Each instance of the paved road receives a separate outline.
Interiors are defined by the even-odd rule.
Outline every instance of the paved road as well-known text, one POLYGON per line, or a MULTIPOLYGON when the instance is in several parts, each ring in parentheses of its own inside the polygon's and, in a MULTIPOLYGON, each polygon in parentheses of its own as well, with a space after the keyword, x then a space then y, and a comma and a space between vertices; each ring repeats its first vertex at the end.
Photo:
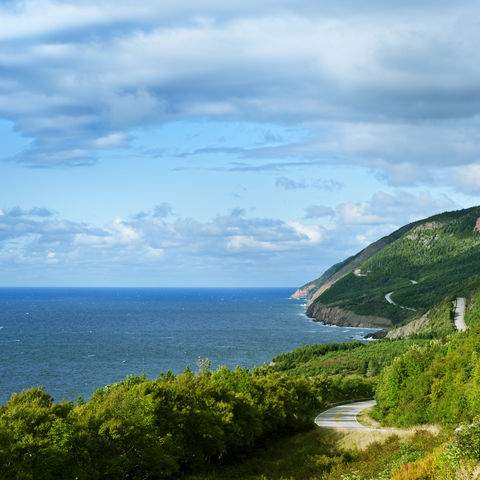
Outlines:
POLYGON ((455 320, 455 326, 458 331, 464 331, 468 328, 467 327, 464 321, 465 302, 465 298, 461 297, 456 298, 455 320))
MULTIPOLYGON (((416 311, 416 309, 409 307, 403 306, 398 304, 392 300, 391 295, 395 292, 393 291, 388 293, 385 296, 385 300, 389 303, 396 306, 401 307, 399 308, 404 309, 412 311, 416 311)), ((411 284, 414 284, 419 283, 412 280, 409 281, 414 282, 416 282, 411 284)))
POLYGON ((363 410, 372 407, 377 403, 373 400, 365 401, 342 405, 331 408, 319 414, 315 419, 315 423, 320 427, 331 429, 346 430, 376 430, 360 424, 357 420, 357 415, 363 410))
POLYGON ((388 293, 385 296, 385 300, 389 303, 395 305, 397 304, 391 299, 391 296, 394 292, 393 291, 388 293))

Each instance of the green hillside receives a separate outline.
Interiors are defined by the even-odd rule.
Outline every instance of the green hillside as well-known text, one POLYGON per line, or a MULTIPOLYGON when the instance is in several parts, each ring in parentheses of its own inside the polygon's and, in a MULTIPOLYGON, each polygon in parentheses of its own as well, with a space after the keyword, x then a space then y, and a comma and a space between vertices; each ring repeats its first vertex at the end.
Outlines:
POLYGON ((405 231, 415 224, 411 224, 401 228, 371 244, 356 254, 339 263, 335 264, 324 272, 320 277, 307 283, 298 289, 292 297, 297 298, 311 298, 316 296, 320 288, 329 288, 330 285, 336 282, 350 272, 359 267, 367 260, 375 254, 402 236, 405 231))
POLYGON ((474 207, 469 209, 445 213, 405 226, 387 238, 394 238, 360 265, 361 276, 355 275, 353 269, 314 300, 313 305, 333 306, 362 315, 374 315, 389 318, 394 324, 421 315, 448 296, 466 296, 480 281, 480 233, 476 227, 480 214, 480 207, 474 207), (386 301, 385 295, 391 292, 393 304, 386 301))
POLYGON ((430 341, 423 345, 417 345, 395 360, 382 371, 377 388, 378 417, 387 422, 406 425, 433 422, 445 424, 471 423, 480 413, 480 318, 478 314, 478 308, 480 304, 480 289, 468 299, 469 306, 466 316, 468 327, 467 332, 459 332, 442 339, 430 341))

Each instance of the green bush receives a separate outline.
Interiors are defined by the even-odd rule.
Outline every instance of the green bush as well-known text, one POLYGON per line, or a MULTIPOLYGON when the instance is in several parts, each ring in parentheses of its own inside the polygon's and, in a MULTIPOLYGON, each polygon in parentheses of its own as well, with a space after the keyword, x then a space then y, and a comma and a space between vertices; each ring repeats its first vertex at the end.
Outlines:
POLYGON ((75 407, 72 402, 54 403, 53 399, 40 388, 28 390, 13 396, 0 410, 0 456, 2 479, 69 479, 73 478, 89 480, 171 478, 186 470, 205 463, 217 463, 252 451, 256 444, 273 436, 301 430, 312 425, 313 408, 321 402, 314 382, 304 379, 296 379, 258 369, 251 372, 237 368, 235 372, 223 367, 212 373, 207 364, 196 376, 189 370, 177 376, 169 373, 151 381, 143 377, 128 377, 122 382, 98 390, 88 402, 81 402, 75 407))

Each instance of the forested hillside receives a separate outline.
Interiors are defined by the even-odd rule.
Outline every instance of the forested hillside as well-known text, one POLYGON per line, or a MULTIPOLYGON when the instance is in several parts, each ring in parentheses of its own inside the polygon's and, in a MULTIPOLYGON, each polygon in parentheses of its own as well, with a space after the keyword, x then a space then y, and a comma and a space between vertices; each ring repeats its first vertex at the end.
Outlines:
POLYGON ((480 319, 478 315, 480 304, 480 290, 470 297, 467 319, 469 326, 466 332, 459 332, 442 339, 433 340, 423 345, 414 345, 403 355, 397 358, 381 372, 376 393, 378 418, 385 422, 400 425, 411 425, 431 422, 445 424, 471 423, 480 413, 480 319))
POLYGON ((470 209, 440 214, 404 227, 400 236, 370 257, 356 271, 352 270, 336 282, 314 300, 308 311, 313 317, 320 307, 335 307, 361 315, 372 315, 390 319, 394 324, 420 316, 449 296, 466 296, 480 283, 480 207, 475 207, 470 209), (384 297, 390 292, 390 302, 384 297))

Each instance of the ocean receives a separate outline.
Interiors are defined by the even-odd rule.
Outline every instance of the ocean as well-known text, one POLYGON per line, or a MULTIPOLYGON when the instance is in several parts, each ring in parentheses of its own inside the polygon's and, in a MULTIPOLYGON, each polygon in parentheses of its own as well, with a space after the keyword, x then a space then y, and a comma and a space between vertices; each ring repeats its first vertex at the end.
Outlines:
POLYGON ((0 288, 0 403, 5 403, 13 392, 40 385, 57 400, 76 400, 80 395, 87 400, 96 389, 121 380, 127 375, 145 373, 148 378, 155 378, 162 372, 180 373, 188 366, 194 370, 198 359, 209 359, 213 369, 222 364, 232 368, 238 366, 250 368, 268 363, 276 355, 306 344, 360 340, 370 329, 327 326, 305 317, 305 301, 289 299, 293 288, 0 288))

